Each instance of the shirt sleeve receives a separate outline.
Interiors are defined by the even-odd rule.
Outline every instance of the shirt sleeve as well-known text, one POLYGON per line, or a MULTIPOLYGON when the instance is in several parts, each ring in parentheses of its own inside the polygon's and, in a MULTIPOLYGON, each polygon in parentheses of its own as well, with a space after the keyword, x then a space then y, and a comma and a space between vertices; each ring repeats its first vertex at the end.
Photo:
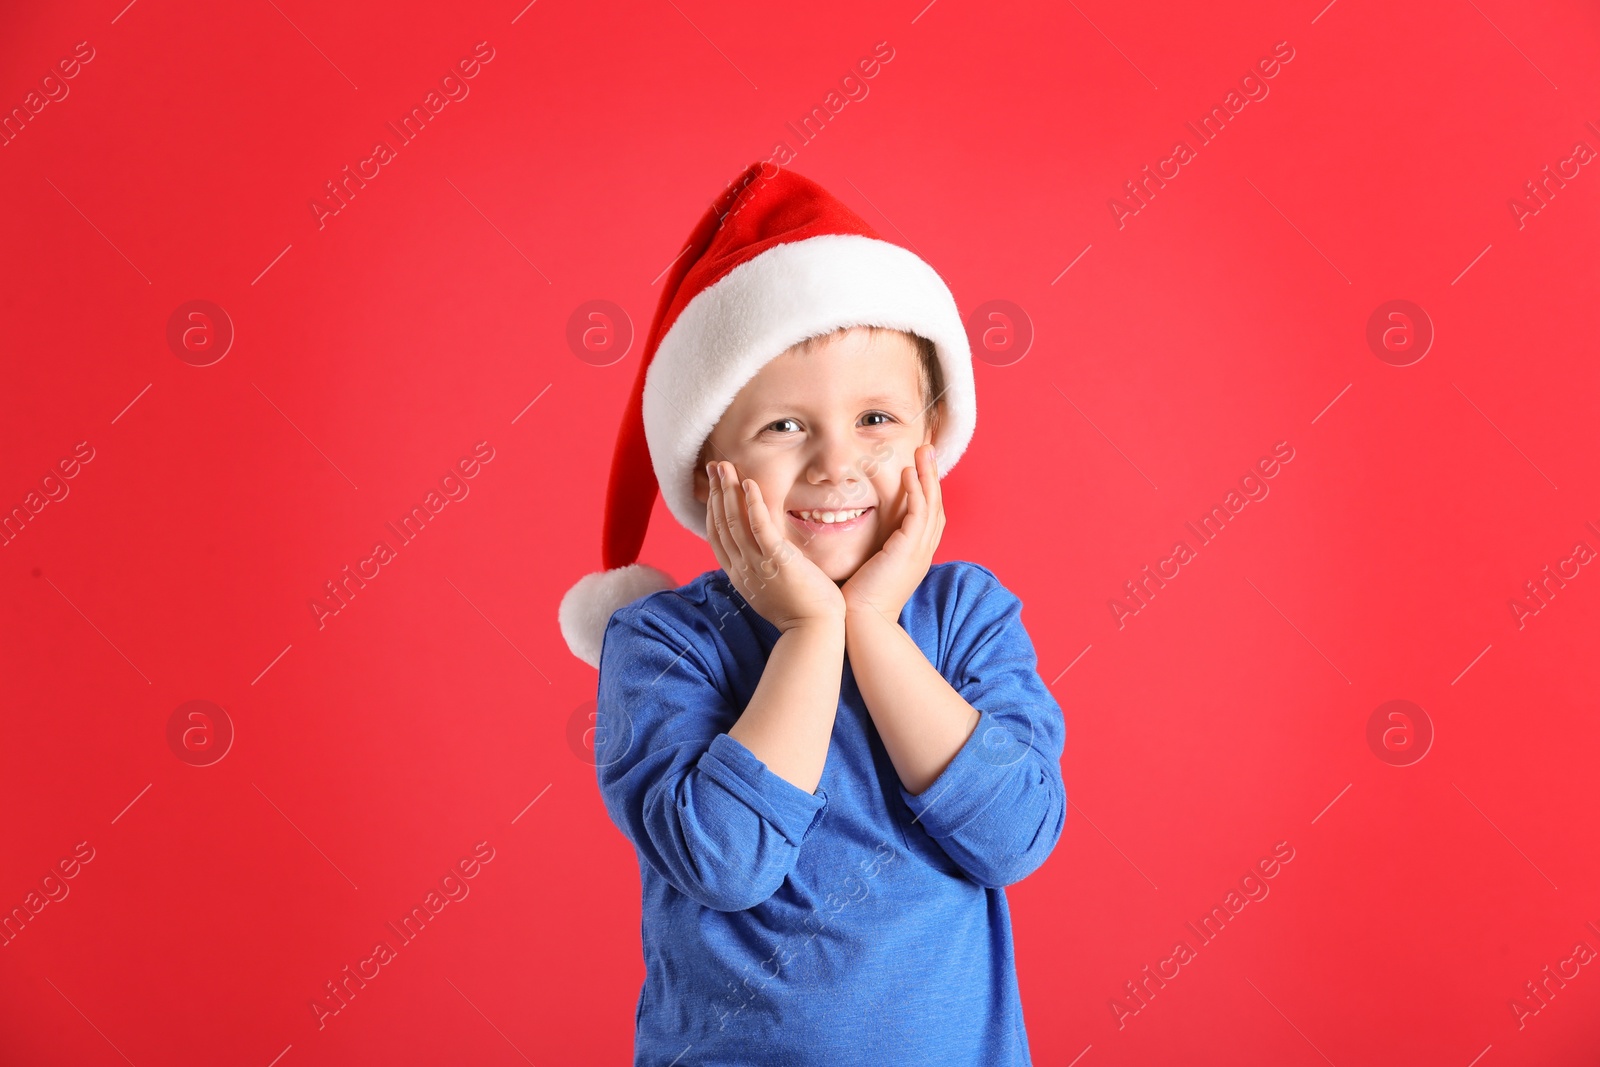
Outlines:
POLYGON ((984 887, 997 888, 1018 882, 1042 865, 1060 837, 1066 817, 1066 797, 1060 766, 1066 728, 1060 707, 1038 675, 1035 650, 1020 617, 1022 602, 996 580, 963 615, 951 656, 957 666, 945 676, 955 690, 979 713, 979 723, 948 766, 921 795, 899 788, 916 821, 969 877, 984 887))
POLYGON ((802 840, 827 801, 825 792, 809 793, 771 772, 749 749, 726 733, 740 714, 715 684, 701 654, 710 636, 683 632, 649 610, 627 607, 612 616, 603 642, 597 703, 595 755, 599 785, 609 816, 632 842, 643 860, 677 890, 712 910, 738 912, 766 901, 792 872, 802 840))

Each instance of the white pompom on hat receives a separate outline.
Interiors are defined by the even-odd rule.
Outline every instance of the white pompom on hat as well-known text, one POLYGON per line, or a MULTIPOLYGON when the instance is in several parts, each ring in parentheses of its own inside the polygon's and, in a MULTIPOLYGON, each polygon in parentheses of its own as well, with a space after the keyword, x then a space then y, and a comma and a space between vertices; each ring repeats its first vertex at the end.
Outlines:
POLYGON ((694 498, 694 466, 707 437, 740 391, 765 364, 801 341, 852 326, 879 326, 913 333, 932 341, 943 372, 945 412, 934 444, 941 478, 955 466, 970 440, 976 423, 975 390, 967 336, 955 300, 938 273, 914 252, 883 237, 815 182, 765 162, 749 166, 710 206, 669 272, 616 440, 605 504, 602 547, 604 570, 584 576, 563 596, 558 613, 562 633, 574 655, 598 668, 605 627, 616 610, 650 593, 676 585, 666 572, 637 562, 658 490, 677 521, 701 538, 705 538, 705 508, 694 498))

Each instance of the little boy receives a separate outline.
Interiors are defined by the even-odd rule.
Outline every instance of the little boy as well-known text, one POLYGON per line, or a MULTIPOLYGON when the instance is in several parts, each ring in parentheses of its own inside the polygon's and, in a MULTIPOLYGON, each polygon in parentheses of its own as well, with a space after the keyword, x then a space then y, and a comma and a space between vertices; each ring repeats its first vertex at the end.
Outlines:
POLYGON ((606 571, 583 578, 562 601, 561 625, 572 651, 600 669, 595 760, 606 811, 636 848, 641 870, 646 977, 636 1008, 635 1065, 1030 1065, 1004 888, 1034 871, 1052 851, 1065 821, 1062 712, 1039 677, 1018 599, 981 565, 931 562, 945 523, 939 478, 964 452, 976 421, 970 357, 955 301, 931 266, 878 234, 813 182, 757 163, 701 219, 663 294, 614 455, 605 520, 606 571), (682 586, 636 560, 657 488, 678 520, 709 541, 720 567, 682 586))

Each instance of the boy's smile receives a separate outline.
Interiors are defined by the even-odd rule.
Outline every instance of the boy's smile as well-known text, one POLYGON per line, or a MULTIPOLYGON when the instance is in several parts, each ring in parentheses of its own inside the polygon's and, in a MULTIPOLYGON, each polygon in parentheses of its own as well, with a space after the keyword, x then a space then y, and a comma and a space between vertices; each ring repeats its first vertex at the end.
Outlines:
POLYGON ((758 484, 774 525, 830 578, 841 584, 879 550, 904 519, 908 505, 901 483, 901 470, 913 466, 916 446, 931 442, 934 429, 916 342, 900 331, 857 327, 798 345, 771 360, 743 387, 711 433, 696 464, 695 498, 704 504, 710 493, 704 464, 725 459, 758 484))
POLYGON ((795 523, 808 533, 813 535, 825 533, 840 533, 861 528, 874 508, 869 507, 829 511, 821 509, 801 510, 790 510, 788 513, 795 523))

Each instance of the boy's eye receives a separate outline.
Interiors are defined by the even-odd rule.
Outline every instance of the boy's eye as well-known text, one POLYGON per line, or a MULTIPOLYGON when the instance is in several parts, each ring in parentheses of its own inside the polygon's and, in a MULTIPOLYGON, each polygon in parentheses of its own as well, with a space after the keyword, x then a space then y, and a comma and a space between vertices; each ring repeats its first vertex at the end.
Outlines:
MULTIPOLYGON (((790 418, 784 418, 768 424, 764 429, 768 431, 783 432, 790 432, 799 428, 797 420, 790 418)), ((872 420, 877 419, 886 420, 883 422, 867 422, 867 425, 883 425, 895 421, 894 417, 884 412, 873 411, 862 416, 863 420, 872 420)))

